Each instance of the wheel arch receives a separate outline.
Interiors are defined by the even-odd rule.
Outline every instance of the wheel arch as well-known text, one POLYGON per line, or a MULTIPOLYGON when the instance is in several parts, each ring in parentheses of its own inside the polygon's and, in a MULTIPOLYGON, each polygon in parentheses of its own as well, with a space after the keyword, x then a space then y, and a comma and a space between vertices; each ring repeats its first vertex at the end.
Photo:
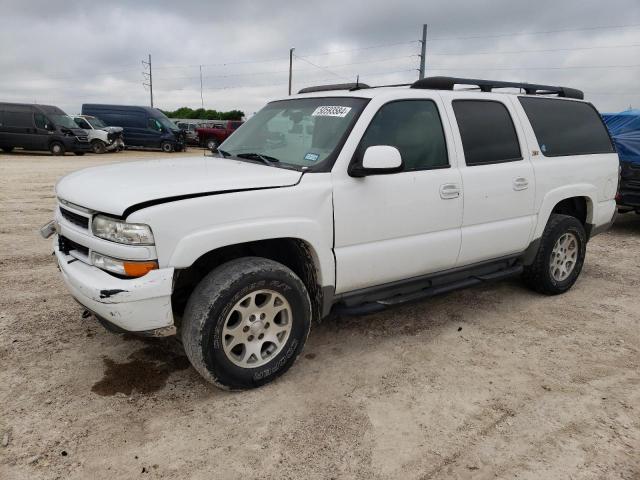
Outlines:
POLYGON ((564 187, 550 191, 545 196, 538 214, 538 220, 533 238, 536 239, 540 238, 552 213, 569 215, 574 217, 581 221, 589 234, 589 227, 593 224, 594 212, 594 206, 597 196, 597 191, 595 186, 589 185, 574 185, 564 187))
POLYGON ((280 237, 240 243, 218 247, 204 253, 194 260, 190 266, 176 270, 172 300, 175 317, 181 317, 188 298, 195 287, 207 274, 217 267, 229 261, 239 258, 250 256, 256 256, 266 258, 280 263, 289 268, 300 277, 307 289, 313 306, 313 319, 319 321, 322 315, 323 303, 322 272, 320 259, 314 247, 308 242, 302 239, 293 237, 280 237))

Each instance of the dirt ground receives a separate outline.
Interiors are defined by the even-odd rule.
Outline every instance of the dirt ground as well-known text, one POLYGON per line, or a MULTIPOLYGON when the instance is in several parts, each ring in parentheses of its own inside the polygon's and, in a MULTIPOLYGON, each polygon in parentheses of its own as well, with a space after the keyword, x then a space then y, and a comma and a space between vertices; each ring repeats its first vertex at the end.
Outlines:
POLYGON ((54 202, 53 185, 60 176, 82 167, 136 158, 165 157, 160 153, 130 153, 56 157, 0 153, 0 479, 113 479, 117 478, 226 479, 494 479, 640 479, 640 215, 622 216, 610 231, 591 241, 583 273, 574 288, 564 296, 546 297, 530 292, 515 280, 474 288, 368 316, 336 318, 314 328, 301 358, 283 378, 261 389, 240 393, 225 393, 205 383, 171 342, 110 334, 91 318, 82 319, 83 310, 67 293, 51 256, 50 242, 40 238, 37 229, 51 218, 54 202))

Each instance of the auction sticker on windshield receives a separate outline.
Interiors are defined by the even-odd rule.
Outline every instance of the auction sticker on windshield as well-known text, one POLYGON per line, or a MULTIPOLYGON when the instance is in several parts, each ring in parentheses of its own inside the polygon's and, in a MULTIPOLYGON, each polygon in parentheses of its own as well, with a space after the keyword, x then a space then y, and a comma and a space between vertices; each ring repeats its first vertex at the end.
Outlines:
POLYGON ((319 106, 314 111, 311 116, 337 117, 344 117, 348 114, 352 107, 340 106, 319 106))

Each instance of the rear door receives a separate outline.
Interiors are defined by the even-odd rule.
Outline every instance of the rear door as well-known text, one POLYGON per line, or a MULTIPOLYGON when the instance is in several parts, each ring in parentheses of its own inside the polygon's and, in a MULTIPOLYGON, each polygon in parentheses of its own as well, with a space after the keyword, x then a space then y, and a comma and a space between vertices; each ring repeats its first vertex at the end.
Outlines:
POLYGON ((497 95, 487 98, 488 93, 466 94, 466 96, 447 102, 460 155, 459 161, 464 193, 464 211, 462 225, 462 238, 458 265, 462 266, 523 252, 529 244, 535 220, 534 214, 535 186, 534 175, 525 138, 515 121, 517 117, 509 95, 497 95))
POLYGON ((30 106, 8 106, 4 113, 3 123, 6 134, 8 145, 14 147, 22 147, 26 149, 32 149, 37 148, 35 140, 35 130, 33 117, 33 113, 30 106))
MULTIPOLYGON (((355 158, 363 154, 367 147, 375 145, 387 145, 395 147, 401 152, 405 167, 401 173, 367 176, 363 178, 350 177, 344 165, 333 169, 336 272, 337 276, 336 293, 342 293, 410 278, 454 267, 460 247, 460 228, 462 217, 461 177, 457 167, 450 133, 443 125, 442 106, 439 95, 427 99, 422 93, 420 98, 394 100, 379 106, 356 149, 355 158)), ((368 108, 375 108, 373 102, 368 108)))

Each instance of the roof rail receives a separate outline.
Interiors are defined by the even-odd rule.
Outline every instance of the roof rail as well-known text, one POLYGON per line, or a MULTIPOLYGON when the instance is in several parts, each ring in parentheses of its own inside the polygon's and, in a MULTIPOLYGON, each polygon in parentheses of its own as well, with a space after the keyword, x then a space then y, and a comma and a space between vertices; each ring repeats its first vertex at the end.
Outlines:
POLYGON ((362 83, 345 83, 341 84, 335 84, 316 86, 307 87, 302 89, 298 91, 298 94, 317 92, 339 90, 346 90, 353 91, 361 89, 365 89, 370 88, 369 85, 362 83))
POLYGON ((532 84, 526 83, 476 79, 469 79, 452 77, 438 76, 436 77, 430 77, 418 80, 411 85, 411 88, 422 89, 453 90, 455 85, 472 85, 477 87, 483 92, 490 92, 495 88, 518 88, 523 89, 528 95, 542 95, 555 94, 560 97, 579 99, 584 99, 584 93, 580 90, 566 87, 532 84))

